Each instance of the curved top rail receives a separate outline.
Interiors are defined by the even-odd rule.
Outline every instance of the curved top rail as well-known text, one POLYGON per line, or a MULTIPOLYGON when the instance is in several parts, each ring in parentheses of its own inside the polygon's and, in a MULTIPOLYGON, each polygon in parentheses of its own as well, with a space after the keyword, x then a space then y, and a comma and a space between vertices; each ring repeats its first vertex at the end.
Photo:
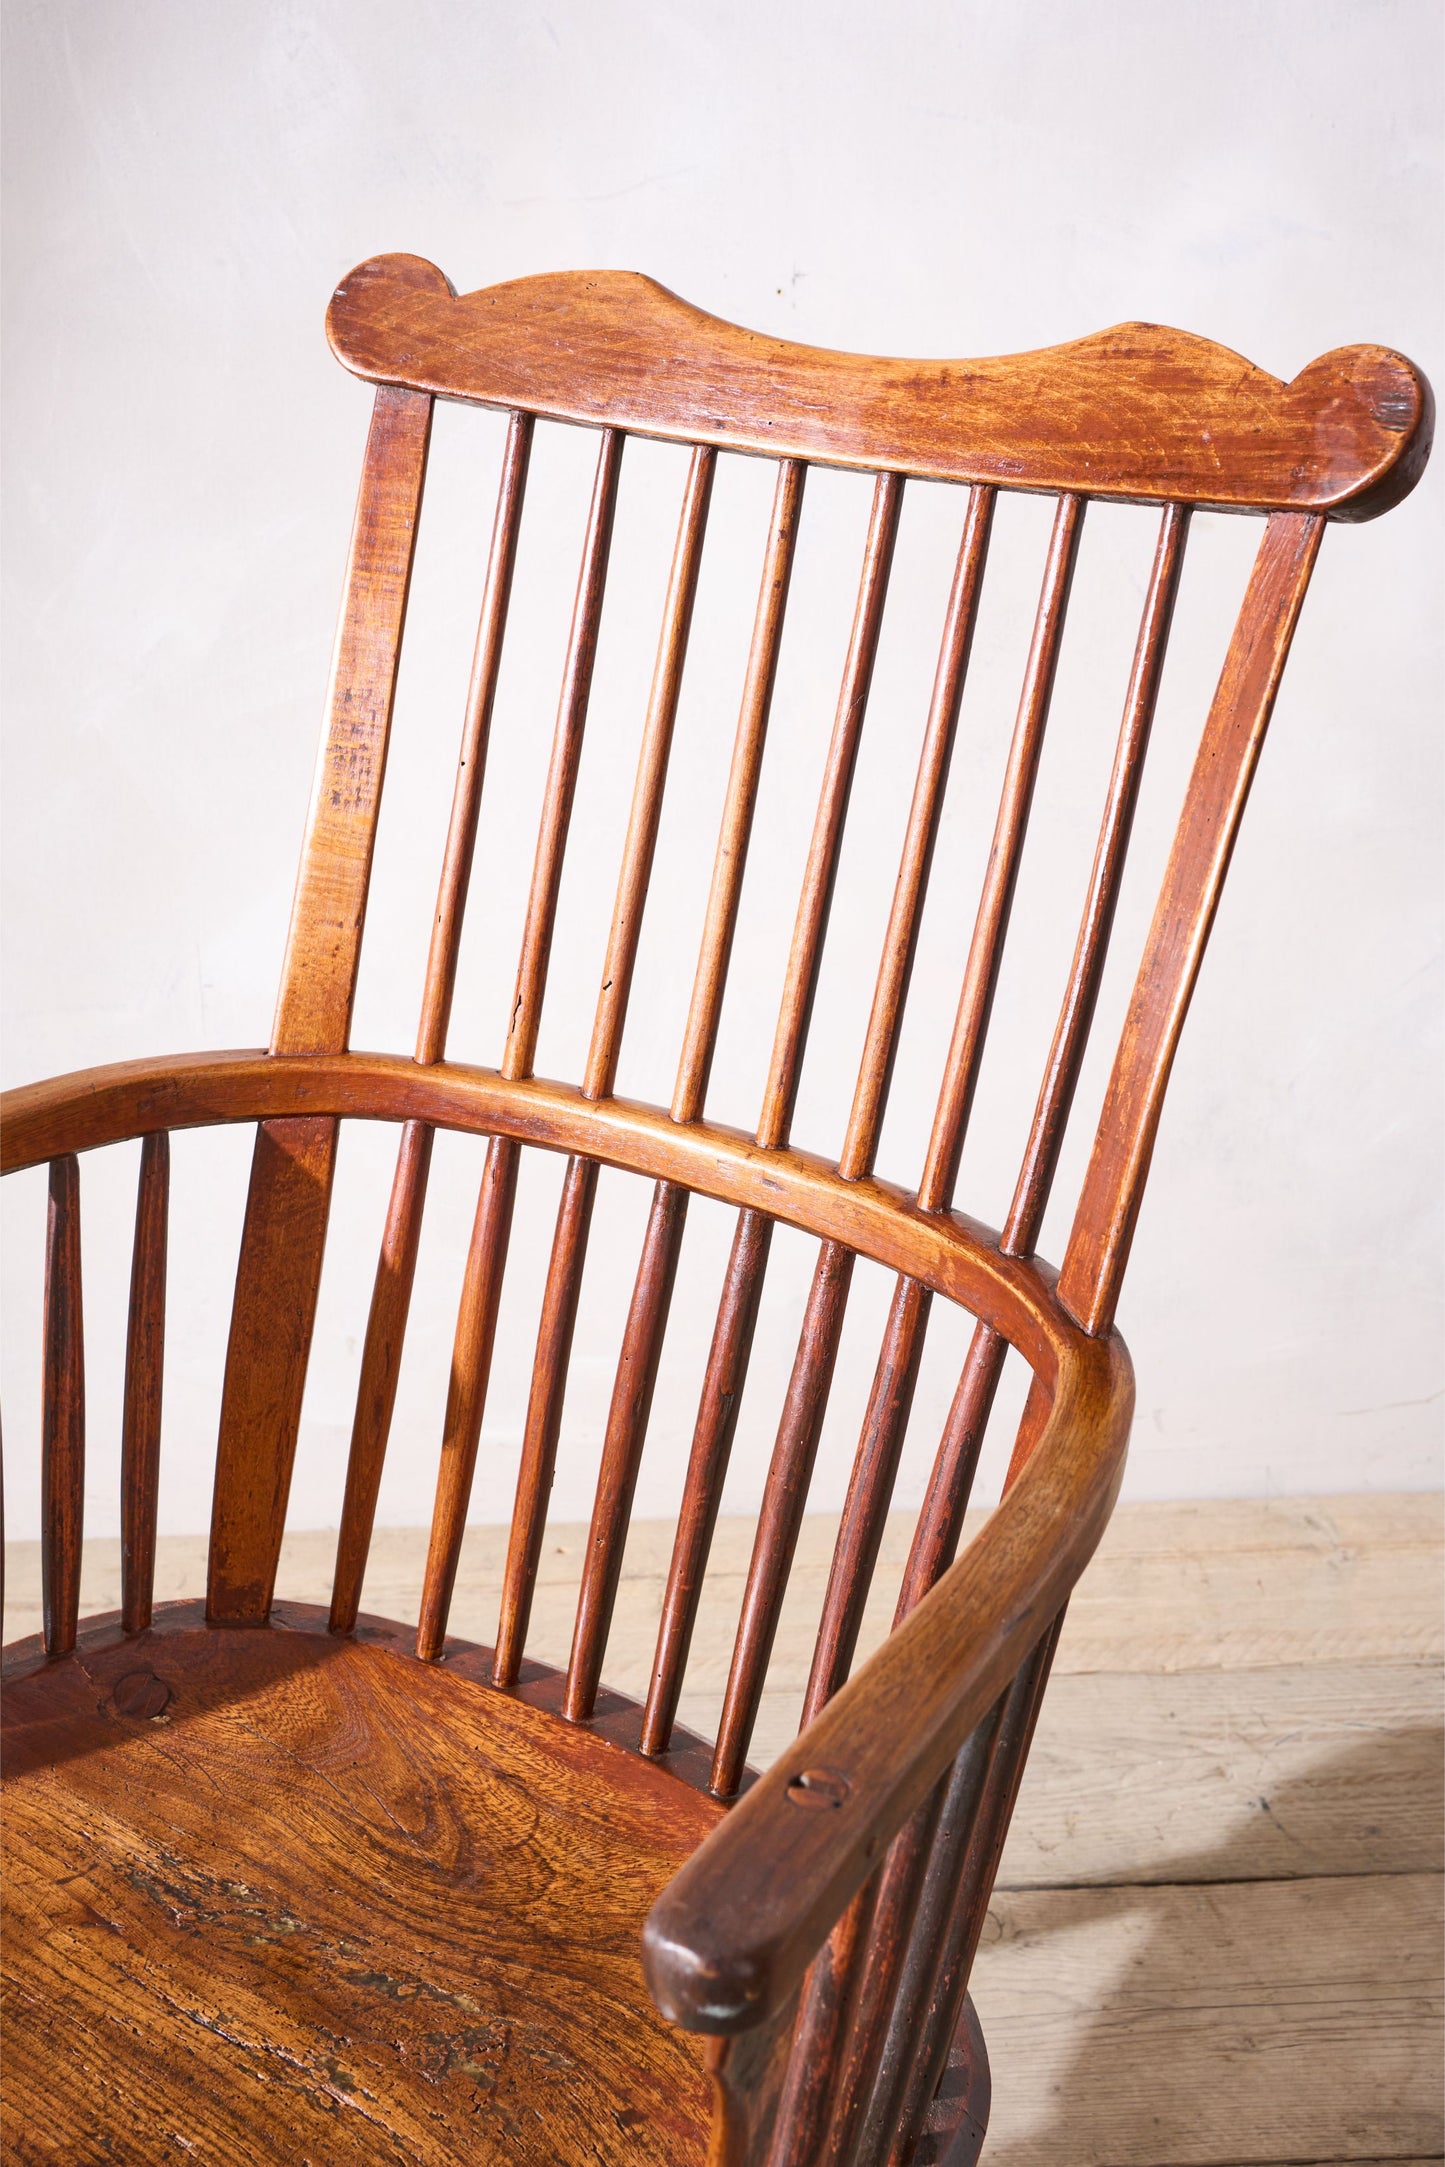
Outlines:
POLYGON ((746 330, 701 311, 645 276, 619 271, 545 273, 457 297, 442 272, 421 258, 390 254, 363 262, 336 289, 326 319, 331 346, 343 364, 364 379, 555 418, 754 453, 1005 487, 1251 511, 1302 510, 1355 521, 1384 512, 1413 488, 1431 449, 1434 404, 1428 380, 1404 356, 1370 344, 1339 349, 1314 361, 1287 385, 1223 347, 1181 331, 1135 322, 1039 352, 979 360, 892 360, 814 348, 746 330))

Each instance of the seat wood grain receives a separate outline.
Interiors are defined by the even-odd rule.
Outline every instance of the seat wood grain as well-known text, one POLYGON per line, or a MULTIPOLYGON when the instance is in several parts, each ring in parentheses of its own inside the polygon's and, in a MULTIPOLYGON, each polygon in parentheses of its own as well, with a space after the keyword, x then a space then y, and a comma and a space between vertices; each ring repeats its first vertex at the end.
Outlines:
POLYGON ((4 1700, 8 2155, 18 2160, 158 2160, 195 2154, 211 2162, 542 2163, 703 2163, 712 2103, 700 2039, 665 2024, 649 2002, 636 1960, 641 1923, 662 1885, 721 1817, 724 1808, 664 1769, 464 1675, 405 1654, 405 1635, 363 1618, 355 1637, 327 1634, 324 1613, 282 1605, 269 1628, 205 1628, 195 1605, 168 1605, 141 1634, 91 1630, 65 1660, 13 1659, 4 1700))

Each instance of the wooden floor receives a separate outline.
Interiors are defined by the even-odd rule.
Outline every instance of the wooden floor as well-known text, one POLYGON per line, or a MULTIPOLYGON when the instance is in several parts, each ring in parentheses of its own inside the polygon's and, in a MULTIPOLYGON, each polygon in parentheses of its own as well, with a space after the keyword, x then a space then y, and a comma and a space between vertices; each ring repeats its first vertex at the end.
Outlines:
MULTIPOLYGON (((1122 1507, 1073 1604, 974 1979, 995 2076, 987 2167, 1359 2167, 1441 2160, 1442 1631, 1445 1575, 1438 1496, 1122 1507)), ((809 1520, 754 1758, 775 1752, 795 1724, 834 1523, 809 1520)), ((633 1533, 607 1680, 626 1691, 645 1680, 669 1531, 646 1523, 633 1533)), ((530 1653, 565 1660, 585 1529, 551 1530, 530 1653)), ((500 1579, 502 1531, 476 1528, 469 1537, 452 1618, 459 1636, 490 1641, 500 1579)), ((414 1619, 426 1538, 419 1530, 379 1535, 365 1602, 372 1611, 414 1619)), ((724 1522, 702 1635, 723 1650, 742 1587, 751 1529, 724 1522)), ((279 1592, 324 1600, 333 1539, 308 1533, 288 1539, 279 1592)), ((10 1545, 5 1638, 37 1629, 36 1545, 10 1545)), ((203 1544, 173 1537, 160 1544, 159 1596, 202 1592, 203 1544)), ((87 1546, 85 1609, 112 1608, 118 1598, 117 1544, 87 1546)), ((721 1699, 723 1655, 692 1672, 683 1718, 707 1729, 721 1699)), ((890 1528, 869 1634, 883 1631, 908 1534, 904 1520, 890 1528)))

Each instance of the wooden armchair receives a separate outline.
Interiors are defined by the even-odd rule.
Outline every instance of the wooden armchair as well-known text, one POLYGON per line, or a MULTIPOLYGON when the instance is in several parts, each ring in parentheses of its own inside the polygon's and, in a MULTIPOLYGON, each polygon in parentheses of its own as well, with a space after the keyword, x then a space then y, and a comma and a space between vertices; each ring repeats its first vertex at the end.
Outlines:
POLYGON ((1174 1053, 1324 524, 1372 518, 1412 488, 1430 449, 1430 390, 1408 361, 1371 346, 1326 355, 1285 385, 1201 339, 1137 324, 1042 353, 964 364, 899 362, 807 349, 735 329, 631 274, 549 275, 457 298, 435 267, 395 255, 361 265, 334 294, 328 328, 338 358, 376 388, 320 766, 270 1048, 99 1068, 6 1098, 4 1170, 49 1164, 42 1445, 44 1636, 7 1656, 8 2135, 15 2160, 707 2162, 735 2167, 974 2160, 987 2116, 988 2069, 965 1986, 1066 1602, 1112 1509, 1131 1421, 1131 1369, 1112 1323, 1174 1053), (998 1234, 951 1202, 1020 864, 1086 502, 1151 506, 1158 542, 1079 934, 1011 1208, 998 1234), (348 1035, 434 400, 505 409, 507 446, 414 1054, 351 1052, 348 1035), (877 476, 856 607, 756 1131, 722 1128, 705 1113, 808 465, 877 476), (907 478, 963 484, 962 539, 853 1106, 837 1164, 794 1146, 790 1129, 907 478), (505 1047, 497 1070, 447 1061, 448 1025, 535 420, 595 429, 597 464, 505 1047), (614 1091, 716 465, 729 452, 776 461, 776 492, 699 957, 670 1107, 633 1104, 614 1091), (952 1038, 913 1193, 873 1173, 939 821, 998 491, 1057 499, 1037 617, 952 1038), (543 1081, 533 1064, 599 628, 623 446, 629 432, 692 446, 590 1047, 580 1080, 543 1081), (1034 1255, 1100 984, 1193 508, 1265 514, 1257 559, 1208 713, 1059 1270, 1034 1255), (153 1606, 171 1131, 229 1121, 257 1124, 219 1420, 207 1602, 153 1606), (330 1613, 273 1599, 342 1123, 398 1123, 400 1147, 364 1349, 330 1613), (436 1130, 489 1138, 461 1299, 419 1631, 359 1611, 436 1130), (598 1170, 608 1165, 655 1185, 613 1389, 569 1665, 554 1672, 525 1654, 598 1170), (644 1705, 602 1687, 613 1608, 690 1195, 737 1208, 644 1705), (448 1614, 478 1449, 522 1153, 565 1154, 495 1649, 449 1640, 448 1614), (675 1723, 775 1226, 817 1237, 817 1262, 773 1453, 714 1745, 675 1723), (85 1425, 78 1154, 143 1137, 124 1394, 122 1610, 79 1623, 85 1425), (897 1276, 820 1619, 801 1735, 760 1778, 745 1767, 859 1256, 897 1276), (885 1644, 849 1676, 936 1296, 976 1319, 885 1644), (972 1474, 1009 1347, 1033 1374, 1001 1504, 956 1557, 972 1474))

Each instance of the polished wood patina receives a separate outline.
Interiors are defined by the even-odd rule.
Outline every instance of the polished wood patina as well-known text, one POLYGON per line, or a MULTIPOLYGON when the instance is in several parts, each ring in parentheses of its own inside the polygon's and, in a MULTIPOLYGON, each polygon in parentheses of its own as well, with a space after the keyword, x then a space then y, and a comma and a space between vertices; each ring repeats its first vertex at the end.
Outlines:
POLYGON ((1430 450, 1430 390, 1407 360, 1371 346, 1326 355, 1285 385, 1205 340, 1135 324, 1047 352, 979 362, 870 360, 739 331, 631 274, 557 274, 457 298, 432 265, 384 256, 355 270, 333 296, 328 329, 339 358, 376 386, 321 760, 270 1047, 100 1069, 9 1094, 3 1167, 49 1166, 42 1452, 44 1636, 9 1652, 6 1712, 9 2141, 16 2159, 709 2161, 711 2167, 968 2167, 987 2121, 988 2071, 966 1984, 1069 1593, 1104 1528, 1121 1477, 1133 1383, 1113 1320, 1175 1050, 1324 526, 1381 513, 1412 487, 1430 450), (953 1200, 1010 922, 1088 501, 1152 506, 1155 556, 1071 966, 1009 1213, 994 1232, 953 1200), (351 1052, 351 1016, 435 399, 500 407, 510 418, 414 1054, 351 1052), (826 462, 875 477, 857 596, 756 1127, 746 1135, 705 1115, 809 467, 826 462), (836 1163, 792 1142, 798 1091, 907 483, 921 476, 967 492, 957 562, 852 1108, 836 1163), (495 1070, 447 1060, 447 1036, 536 422, 595 429, 596 466, 505 1044, 495 1070), (696 971, 669 1107, 615 1093, 718 460, 736 452, 776 461, 776 489, 696 971), (910 1192, 874 1173, 1001 489, 1056 499, 1028 661, 936 1109, 910 1192), (691 446, 589 1048, 574 1083, 539 1080, 534 1067, 629 433, 691 446), (1035 1256, 1101 983, 1193 510, 1264 514, 1259 552, 1203 731, 1060 1269, 1035 1256), (230 1121, 257 1124, 223 1388, 205 1608, 153 1603, 172 1131, 230 1121), (273 1601, 343 1121, 399 1124, 399 1151, 363 1354, 329 1614, 273 1601), (459 1307, 420 1623, 414 1636, 359 1610, 438 1128, 489 1139, 459 1307), (600 1167, 655 1185, 612 1392, 568 1666, 546 1671, 525 1653, 600 1167), (692 1195, 738 1213, 685 1478, 648 1692, 634 1704, 601 1683, 639 1467, 692 1195), (447 1637, 525 1150, 565 1157, 494 1648, 447 1637), (815 1236, 818 1255, 771 1459, 714 1741, 675 1724, 776 1225, 815 1236), (80 1153, 143 1137, 127 1341, 120 1613, 79 1620, 85 1445, 80 1153), (896 1278, 824 1597, 800 1735, 760 1778, 747 1765, 860 1256, 896 1278), (935 1302, 976 1320, 885 1644, 853 1664, 935 1302), (1008 1349, 1033 1373, 1002 1502, 959 1555, 968 1492, 1008 1349))

